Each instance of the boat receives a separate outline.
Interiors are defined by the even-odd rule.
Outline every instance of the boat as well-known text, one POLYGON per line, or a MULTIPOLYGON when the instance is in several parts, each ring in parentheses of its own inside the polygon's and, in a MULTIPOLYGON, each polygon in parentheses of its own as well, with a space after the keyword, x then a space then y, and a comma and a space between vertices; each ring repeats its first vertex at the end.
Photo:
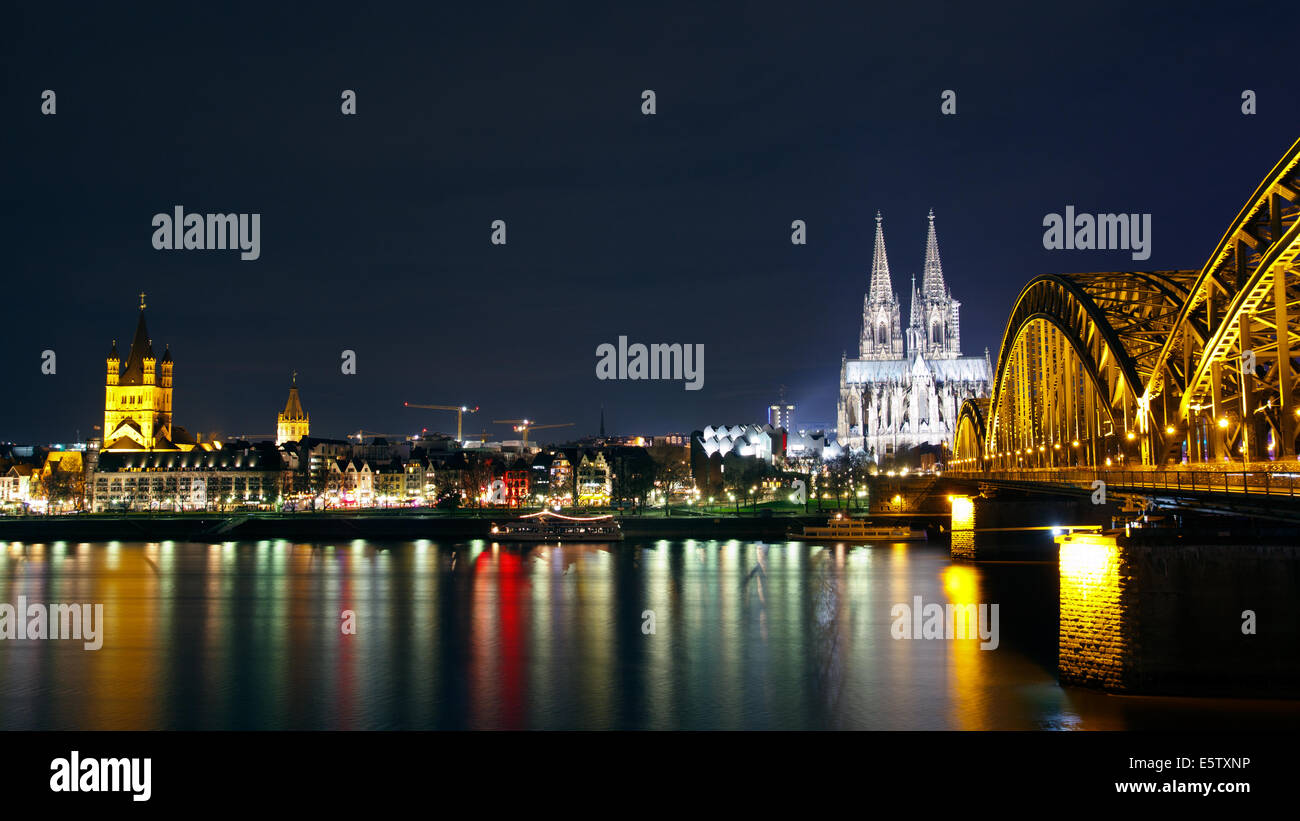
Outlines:
POLYGON ((492 538, 499 541, 580 542, 598 542, 621 541, 624 535, 618 522, 612 515, 584 517, 569 516, 550 511, 541 511, 491 525, 490 532, 492 538))
POLYGON ((797 538, 830 540, 848 542, 879 542, 920 541, 929 539, 926 530, 912 528, 906 525, 878 525, 864 519, 842 518, 837 516, 831 519, 826 526, 805 526, 797 538))

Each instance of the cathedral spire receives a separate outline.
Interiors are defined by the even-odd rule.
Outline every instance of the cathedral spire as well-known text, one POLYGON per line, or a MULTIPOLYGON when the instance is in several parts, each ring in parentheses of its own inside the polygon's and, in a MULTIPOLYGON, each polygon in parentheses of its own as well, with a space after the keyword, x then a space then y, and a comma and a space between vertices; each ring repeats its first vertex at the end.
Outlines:
POLYGON ((918 293, 916 287, 916 278, 914 273, 912 277, 911 294, 911 303, 909 327, 913 328, 922 327, 922 321, 918 293))
POLYGON ((944 282, 935 229, 933 208, 929 210, 929 223, 923 272, 922 293, 927 300, 944 299, 947 295, 947 290, 944 282))
POLYGON ((889 302, 893 294, 888 261, 883 235, 882 216, 878 210, 876 217, 876 227, 870 289, 868 298, 868 302, 877 303, 889 302))

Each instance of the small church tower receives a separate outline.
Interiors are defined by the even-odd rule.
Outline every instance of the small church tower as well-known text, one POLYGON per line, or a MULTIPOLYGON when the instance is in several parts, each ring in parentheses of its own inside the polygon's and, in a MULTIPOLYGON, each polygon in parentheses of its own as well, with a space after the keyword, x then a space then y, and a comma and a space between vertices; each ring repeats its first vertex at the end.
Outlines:
POLYGON ((284 409, 277 417, 277 431, 276 444, 280 445, 288 441, 297 441, 307 437, 309 433, 309 417, 303 408, 296 384, 296 371, 291 378, 291 384, 287 401, 284 409))

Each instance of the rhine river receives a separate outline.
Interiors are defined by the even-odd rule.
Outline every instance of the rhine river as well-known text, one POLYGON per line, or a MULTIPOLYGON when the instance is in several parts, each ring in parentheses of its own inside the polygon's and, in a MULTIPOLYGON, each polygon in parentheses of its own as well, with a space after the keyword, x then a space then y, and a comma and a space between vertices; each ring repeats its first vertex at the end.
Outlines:
POLYGON ((103 648, 90 652, 78 641, 0 639, 0 729, 1161 729, 1300 729, 1300 702, 1110 696, 1056 685, 1056 563, 959 563, 939 544, 867 546, 691 541, 553 546, 417 542, 316 545, 281 542, 0 544, 0 603, 102 603, 103 648), (926 603, 999 603, 999 646, 982 651, 979 639, 893 639, 891 608, 919 597, 926 603), (356 633, 344 634, 344 611, 351 611, 356 633))

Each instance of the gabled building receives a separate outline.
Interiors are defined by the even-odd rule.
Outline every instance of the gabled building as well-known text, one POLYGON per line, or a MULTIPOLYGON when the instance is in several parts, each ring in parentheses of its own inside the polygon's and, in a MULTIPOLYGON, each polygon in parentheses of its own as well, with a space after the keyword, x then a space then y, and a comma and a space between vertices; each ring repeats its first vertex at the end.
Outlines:
POLYGON ((512 462, 504 472, 504 478, 506 497, 506 504, 511 507, 522 507, 528 505, 531 479, 531 461, 520 456, 512 462))
POLYGON ((611 499, 611 481, 610 470, 603 452, 597 452, 593 457, 583 454, 577 469, 577 505, 585 507, 608 507, 611 499))
POLYGON ((373 505, 375 496, 373 471, 365 460, 339 458, 329 464, 329 474, 324 495, 324 504, 328 507, 368 507, 373 505))

